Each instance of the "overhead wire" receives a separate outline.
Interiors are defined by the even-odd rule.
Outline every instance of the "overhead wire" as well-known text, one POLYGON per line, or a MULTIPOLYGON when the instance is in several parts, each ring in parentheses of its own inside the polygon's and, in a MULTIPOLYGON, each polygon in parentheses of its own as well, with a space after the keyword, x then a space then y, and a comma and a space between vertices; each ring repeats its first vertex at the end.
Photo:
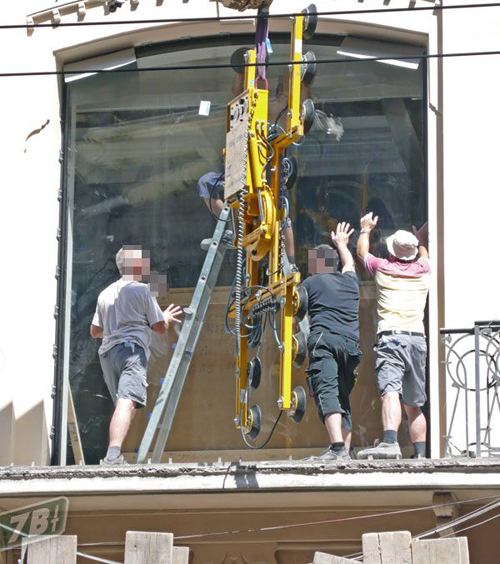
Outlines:
MULTIPOLYGON (((124 67, 109 69, 82 69, 70 71, 65 70, 53 71, 40 71, 8 72, 0 73, 0 77, 46 76, 51 76, 85 74, 124 73, 158 72, 163 71, 177 71, 232 68, 232 63, 221 63, 219 64, 189 65, 182 65, 155 67, 133 68, 128 68, 124 67)), ((319 59, 315 61, 318 64, 337 64, 346 63, 353 64, 358 63, 392 61, 400 61, 420 59, 440 59, 466 57, 500 55, 500 50, 490 50, 488 51, 464 52, 423 54, 418 55, 400 56, 371 57, 363 58, 319 59)), ((268 62, 267 66, 288 66, 297 64, 302 65, 304 61, 280 61, 278 62, 268 62)), ((245 63, 238 66, 245 67, 254 67, 258 65, 253 63, 245 63)))
MULTIPOLYGON (((194 23, 251 20, 257 19, 257 14, 245 15, 241 14, 232 16, 215 16, 184 18, 160 18, 125 20, 98 21, 92 22, 88 21, 39 23, 13 24, 0 24, 0 30, 45 28, 91 26, 128 25, 153 24, 178 23, 194 23)), ((399 13, 410 12, 415 13, 419 12, 467 9, 480 9, 500 7, 500 2, 492 3, 478 3, 457 5, 421 6, 394 8, 378 8, 358 10, 341 10, 317 12, 316 16, 343 16, 350 15, 399 13)), ((305 15, 304 12, 292 12, 290 13, 270 14, 265 16, 269 19, 291 18, 305 15)), ((31 14, 30 17, 36 16, 38 14, 31 14)))
MULTIPOLYGON (((235 531, 229 531, 188 535, 174 536, 174 540, 184 540, 192 538, 200 538, 210 536, 260 532, 270 530, 277 530, 304 526, 319 525, 350 521, 362 520, 393 515, 398 515, 422 511, 433 510, 444 507, 456 506, 479 502, 487 500, 493 500, 482 507, 472 511, 460 518, 461 519, 468 517, 469 520, 478 516, 477 512, 481 511, 486 507, 491 506, 497 503, 500 505, 500 497, 497 495, 479 497, 419 507, 372 514, 336 519, 293 524, 289 524, 270 527, 257 528, 235 531)), ((100 541, 94 542, 78 543, 78 547, 125 546, 125 541, 100 541)), ((472 525, 467 528, 472 528, 481 524, 492 520, 500 515, 500 513, 480 523, 472 525)), ((358 556, 361 553, 357 553, 345 556, 351 558, 358 556)), ((451 522, 445 524, 445 528, 450 528, 451 522)), ((234 464, 232 462, 228 469, 234 464)))
MULTIPOLYGON (((307 522, 256 528, 212 533, 205 533, 194 535, 175 536, 175 539, 180 540, 210 536, 218 536, 234 534, 251 533, 296 528, 300 527, 322 525, 343 522, 376 518, 428 510, 433 510, 441 507, 457 505, 490 499, 495 499, 500 506, 500 498, 497 494, 496 496, 487 496, 480 498, 452 502, 408 509, 398 510, 344 518, 307 522)), ((445 528, 450 528, 449 522, 445 528)))
POLYGON ((467 530, 477 527, 495 519, 500 517, 500 513, 498 514, 493 516, 480 522, 458 530, 459 531, 454 531, 445 535, 443 535, 443 539, 445 537, 453 536, 459 533, 461 533, 467 530))
MULTIPOLYGON (((462 524, 481 515, 499 507, 500 505, 500 498, 498 498, 493 501, 488 503, 481 507, 473 510, 461 516, 451 520, 445 523, 413 536, 414 539, 418 540, 441 532, 462 524)), ((346 555, 346 558, 350 558, 355 560, 362 557, 362 552, 357 552, 357 553, 346 555)), ((443 536, 451 536, 451 534, 457 534, 469 528, 473 528, 475 525, 468 527, 443 536)), ((486 522, 492 519, 492 518, 483 521, 486 522)), ((496 516, 496 517, 500 516, 500 514, 496 516)))

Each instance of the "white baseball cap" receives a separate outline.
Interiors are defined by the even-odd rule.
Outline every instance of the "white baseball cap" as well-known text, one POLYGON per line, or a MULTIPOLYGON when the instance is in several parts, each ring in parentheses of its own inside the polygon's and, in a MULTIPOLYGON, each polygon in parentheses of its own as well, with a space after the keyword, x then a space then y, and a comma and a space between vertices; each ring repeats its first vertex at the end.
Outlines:
POLYGON ((412 233, 402 230, 398 230, 397 232, 387 238, 386 241, 387 247, 390 253, 398 259, 407 261, 412 260, 417 256, 419 241, 412 233))

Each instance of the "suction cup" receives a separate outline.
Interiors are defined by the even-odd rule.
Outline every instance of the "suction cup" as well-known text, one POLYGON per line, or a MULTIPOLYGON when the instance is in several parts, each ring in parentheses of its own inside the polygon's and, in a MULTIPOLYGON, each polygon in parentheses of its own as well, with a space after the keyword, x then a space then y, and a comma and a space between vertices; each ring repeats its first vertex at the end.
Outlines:
POLYGON ((310 99, 306 99, 302 105, 302 115, 304 127, 304 136, 308 133, 312 126, 314 122, 315 114, 315 107, 313 101, 310 99))
POLYGON ((308 302, 308 294, 306 288, 303 286, 298 286, 295 291, 293 297, 294 315, 298 321, 301 321, 305 316, 307 312, 308 302))
POLYGON ((262 369, 261 362, 258 356, 256 356, 248 363, 247 370, 247 378, 249 379, 250 385, 253 390, 257 390, 260 384, 261 380, 262 369))
POLYGON ((304 11, 306 15, 304 24, 304 28, 303 35, 305 39, 310 39, 313 37, 317 27, 318 21, 317 8, 315 4, 312 4, 304 11))
POLYGON ((293 420, 297 423, 301 421, 305 413, 307 402, 306 393, 303 387, 299 386, 292 391, 292 407, 289 411, 289 414, 293 420))
POLYGON ((293 336, 293 363, 294 367, 299 368, 301 367, 306 357, 307 353, 307 341, 306 336, 302 330, 293 336))
POLYGON ((311 85, 316 77, 317 71, 316 57, 313 51, 308 51, 303 57, 304 62, 302 66, 302 82, 307 86, 311 85))
POLYGON ((245 70, 245 55, 249 48, 247 47, 240 47, 233 52, 231 56, 230 61, 231 66, 236 73, 240 74, 244 74, 245 70))
MULTIPOLYGON (((252 47, 240 47, 233 52, 230 58, 230 62, 231 66, 236 73, 241 74, 245 74, 245 66, 246 62, 245 59, 245 55, 252 47)), ((266 58, 266 66, 269 61, 269 53, 267 53, 266 58)))
POLYGON ((245 434, 253 441, 259 435, 261 427, 261 419, 262 419, 260 407, 257 405, 253 405, 248 412, 247 425, 244 430, 245 434))
POLYGON ((296 156, 292 156, 283 158, 282 163, 282 170, 283 174, 286 178, 284 185, 284 189, 291 190, 294 186, 298 177, 298 162, 296 156))

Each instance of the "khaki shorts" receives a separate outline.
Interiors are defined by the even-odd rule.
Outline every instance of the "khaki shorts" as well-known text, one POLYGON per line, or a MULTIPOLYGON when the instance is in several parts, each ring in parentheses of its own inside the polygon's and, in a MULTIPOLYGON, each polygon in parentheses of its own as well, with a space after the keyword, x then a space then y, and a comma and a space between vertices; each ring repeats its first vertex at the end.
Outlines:
POLYGON ((147 393, 147 360, 145 352, 143 348, 135 343, 130 342, 118 344, 100 356, 100 361, 103 372, 103 377, 110 393, 111 397, 114 402, 118 399, 128 399, 132 400, 137 408, 141 408, 146 406, 147 393))

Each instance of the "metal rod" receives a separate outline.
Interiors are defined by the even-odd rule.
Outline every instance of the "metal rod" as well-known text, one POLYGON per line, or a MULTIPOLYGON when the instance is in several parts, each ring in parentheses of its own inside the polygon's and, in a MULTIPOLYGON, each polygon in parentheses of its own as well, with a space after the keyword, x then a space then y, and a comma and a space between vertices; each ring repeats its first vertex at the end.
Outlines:
POLYGON ((481 403, 480 390, 480 328, 478 324, 475 324, 474 329, 475 351, 475 392, 476 414, 476 456, 477 458, 481 457, 481 408, 480 401, 481 403))

